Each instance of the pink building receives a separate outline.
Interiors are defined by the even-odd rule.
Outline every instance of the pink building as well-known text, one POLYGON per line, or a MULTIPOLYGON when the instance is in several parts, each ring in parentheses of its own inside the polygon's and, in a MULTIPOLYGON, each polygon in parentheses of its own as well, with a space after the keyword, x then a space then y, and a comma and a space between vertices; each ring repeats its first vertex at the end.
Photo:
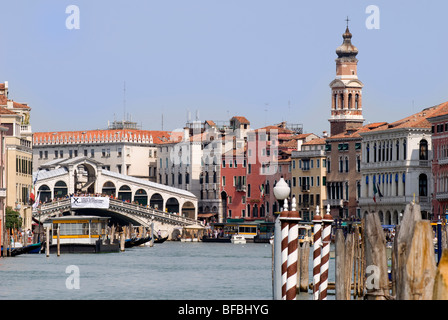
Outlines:
POLYGON ((433 215, 433 220, 437 220, 440 215, 440 218, 444 218, 448 210, 448 113, 436 117, 428 118, 428 120, 432 125, 432 143, 433 157, 432 164, 433 186, 433 195, 432 199, 433 215))

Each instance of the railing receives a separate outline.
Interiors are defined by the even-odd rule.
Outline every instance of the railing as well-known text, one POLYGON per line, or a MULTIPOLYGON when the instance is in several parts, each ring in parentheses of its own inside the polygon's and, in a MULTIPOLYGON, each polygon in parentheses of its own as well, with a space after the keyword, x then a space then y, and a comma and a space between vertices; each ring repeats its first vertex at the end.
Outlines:
MULTIPOLYGON (((113 210, 125 212, 141 217, 153 219, 153 218, 157 218, 166 220, 174 222, 177 224, 189 225, 194 224, 200 224, 197 220, 175 214, 165 212, 136 204, 129 203, 114 199, 109 199, 109 210, 113 210)), ((38 211, 33 211, 33 216, 36 217, 41 216, 62 210, 66 210, 71 208, 71 203, 70 199, 65 199, 52 202, 42 204, 38 207, 38 211)))

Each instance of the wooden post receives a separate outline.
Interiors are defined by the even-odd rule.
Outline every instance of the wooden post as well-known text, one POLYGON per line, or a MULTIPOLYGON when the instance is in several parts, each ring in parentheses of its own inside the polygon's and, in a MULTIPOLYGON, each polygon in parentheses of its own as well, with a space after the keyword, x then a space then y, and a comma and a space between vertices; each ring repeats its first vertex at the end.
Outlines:
POLYGON ((351 292, 351 288, 353 269, 354 241, 354 234, 352 233, 348 233, 345 242, 345 273, 344 277, 345 285, 345 300, 350 300, 351 292))
POLYGON ((308 292, 309 282, 309 263, 310 245, 309 241, 305 241, 302 245, 300 249, 300 284, 299 286, 300 292, 308 292))
POLYGON ((112 245, 115 241, 115 225, 112 225, 111 228, 110 238, 110 242, 112 245))
POLYGON ((365 232, 366 244, 365 251, 366 257, 367 285, 367 300, 385 300, 390 296, 389 291, 389 285, 387 269, 386 248, 386 242, 385 237, 378 214, 377 212, 366 214, 366 227, 365 232))
POLYGON ((434 286, 434 281, 436 273, 435 257, 432 232, 430 221, 427 220, 417 221, 415 225, 411 245, 406 264, 402 266, 405 273, 405 282, 401 284, 401 295, 407 300, 428 300, 432 299, 434 286))
POLYGON ((154 243, 154 224, 155 223, 151 222, 150 231, 150 236, 151 238, 150 243, 150 247, 153 247, 154 243))
POLYGON ((345 269, 345 241, 343 231, 342 229, 337 229, 335 239, 335 300, 344 300, 345 298, 344 294, 345 292, 344 269, 345 269))
POLYGON ((46 229, 46 257, 49 257, 50 253, 50 229, 48 226, 46 229))
POLYGON ((446 248, 442 253, 442 257, 438 265, 437 271, 435 279, 433 294, 433 300, 448 300, 448 251, 446 248))
POLYGON ((59 258, 60 254, 60 225, 58 222, 57 233, 57 255, 59 258))
POLYGON ((353 280, 354 284, 353 293, 353 298, 356 299, 360 294, 359 288, 360 278, 360 243, 359 226, 357 225, 355 226, 354 235, 354 265, 353 280))
POLYGON ((125 250, 125 235, 126 233, 124 229, 120 234, 120 248, 121 252, 124 252, 125 250))

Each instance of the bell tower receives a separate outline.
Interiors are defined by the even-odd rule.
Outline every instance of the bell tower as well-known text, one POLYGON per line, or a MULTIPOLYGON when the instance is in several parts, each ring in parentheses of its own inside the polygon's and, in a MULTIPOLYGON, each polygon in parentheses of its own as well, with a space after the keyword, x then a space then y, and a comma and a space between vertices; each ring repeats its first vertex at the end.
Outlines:
POLYGON ((361 127, 364 121, 362 114, 362 90, 363 86, 362 82, 358 80, 357 71, 357 65, 358 61, 356 57, 359 51, 351 42, 352 35, 349 30, 347 17, 347 25, 345 33, 342 35, 344 43, 335 50, 338 57, 336 60, 336 78, 330 83, 331 93, 331 116, 329 120, 330 124, 330 132, 331 136, 344 132, 351 129, 355 130, 361 127))

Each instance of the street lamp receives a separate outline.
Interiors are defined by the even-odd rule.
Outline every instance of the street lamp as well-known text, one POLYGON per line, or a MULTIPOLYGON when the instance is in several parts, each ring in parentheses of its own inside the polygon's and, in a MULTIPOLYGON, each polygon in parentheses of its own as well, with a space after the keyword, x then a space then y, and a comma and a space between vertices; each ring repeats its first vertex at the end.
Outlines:
MULTIPOLYGON (((275 198, 279 201, 284 200, 289 196, 290 192, 290 188, 282 176, 281 178, 273 189, 274 194, 275 198)), ((280 210, 278 211, 283 211, 281 210, 280 210)))
MULTIPOLYGON (((274 248, 273 252, 274 256, 273 289, 273 296, 274 300, 282 300, 282 272, 281 267, 282 263, 281 256, 281 224, 279 214, 280 211, 283 211, 283 206, 281 206, 276 214, 274 213, 276 216, 274 228, 274 248)), ((279 181, 278 181, 273 189, 274 195, 277 201, 279 202, 286 199, 289 195, 290 189, 288 185, 282 177, 279 181)))

